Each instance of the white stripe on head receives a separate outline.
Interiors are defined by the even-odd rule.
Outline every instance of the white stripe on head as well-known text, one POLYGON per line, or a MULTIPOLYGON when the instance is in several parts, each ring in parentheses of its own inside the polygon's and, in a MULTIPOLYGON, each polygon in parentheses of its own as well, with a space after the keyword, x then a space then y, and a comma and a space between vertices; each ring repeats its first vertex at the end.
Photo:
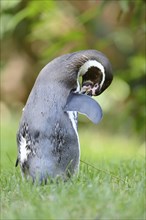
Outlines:
POLYGON ((80 90, 80 84, 77 78, 77 87, 75 92, 79 92, 80 90))
POLYGON ((78 74, 78 76, 82 76, 87 72, 90 67, 97 67, 99 70, 100 68, 100 70, 102 74, 102 80, 100 84, 100 88, 101 88, 105 80, 105 70, 102 64, 95 60, 89 60, 85 62, 80 68, 78 74))

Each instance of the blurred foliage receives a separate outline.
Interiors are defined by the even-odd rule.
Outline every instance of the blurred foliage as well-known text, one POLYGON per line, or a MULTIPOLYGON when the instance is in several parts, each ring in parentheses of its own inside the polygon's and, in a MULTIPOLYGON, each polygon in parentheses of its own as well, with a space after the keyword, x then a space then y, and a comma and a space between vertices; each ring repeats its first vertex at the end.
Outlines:
MULTIPOLYGON (((108 56, 113 66, 114 80, 110 88, 101 95, 97 99, 102 105, 104 113, 104 119, 100 125, 101 129, 108 129, 112 132, 123 132, 128 135, 134 132, 138 136, 143 139, 144 135, 145 119, 146 110, 145 107, 146 95, 145 86, 146 80, 145 69, 145 34, 146 30, 145 25, 145 0, 120 0, 114 1, 108 0, 82 0, 76 1, 72 0, 68 1, 34 0, 1 0, 1 66, 2 98, 1 96, 2 109, 5 113, 9 109, 17 111, 25 102, 36 78, 41 68, 53 58, 62 54, 84 49, 96 49, 101 51, 108 56)), ((89 123, 86 119, 81 116, 80 121, 84 123, 89 123)))

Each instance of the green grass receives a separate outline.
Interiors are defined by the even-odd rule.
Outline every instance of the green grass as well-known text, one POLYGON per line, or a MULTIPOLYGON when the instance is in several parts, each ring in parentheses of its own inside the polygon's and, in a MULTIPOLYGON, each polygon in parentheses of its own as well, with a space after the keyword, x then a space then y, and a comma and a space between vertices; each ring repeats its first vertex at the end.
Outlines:
POLYGON ((15 132, 16 134, 18 119, 15 123, 11 120, 2 122, 1 135, 1 181, 0 185, 1 189, 1 219, 87 219, 101 220, 103 219, 122 220, 140 220, 145 219, 144 214, 145 207, 144 202, 144 146, 140 146, 140 143, 137 138, 131 137, 127 138, 119 135, 110 135, 102 131, 98 131, 93 125, 92 128, 80 128, 81 160, 93 165, 93 167, 81 162, 79 176, 74 177, 65 183, 63 182, 53 183, 43 186, 33 185, 29 182, 22 180, 19 168, 14 167, 16 156, 16 149, 15 132))

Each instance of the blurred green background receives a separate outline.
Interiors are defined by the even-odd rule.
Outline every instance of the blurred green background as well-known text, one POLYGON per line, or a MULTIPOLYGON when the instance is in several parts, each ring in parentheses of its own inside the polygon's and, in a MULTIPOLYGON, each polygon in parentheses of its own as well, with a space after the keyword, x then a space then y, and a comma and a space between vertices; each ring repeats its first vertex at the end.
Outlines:
POLYGON ((1 201, 1 219, 107 219, 126 220, 130 219, 145 220, 145 207, 144 180, 145 172, 144 168, 145 158, 145 113, 146 95, 145 54, 146 46, 145 35, 146 31, 145 18, 146 0, 67 0, 0 0, 1 20, 1 61, 0 65, 1 89, 1 98, 0 102, 1 110, 1 173, 0 179, 1 201), (84 49, 94 49, 104 52, 111 62, 113 67, 114 79, 110 87, 102 94, 96 98, 102 107, 103 111, 103 120, 97 125, 93 125, 85 116, 79 115, 79 134, 81 146, 81 164, 78 176, 65 184, 54 184, 36 187, 22 180, 19 168, 15 168, 15 162, 17 154, 16 135, 23 108, 37 76, 42 68, 56 56, 84 49), (84 163, 91 163, 94 167, 84 163))
MULTIPOLYGON (((12 130, 16 131, 17 129, 22 110, 36 78, 41 69, 51 60, 56 57, 63 54, 84 49, 96 49, 102 51, 111 61, 113 68, 114 80, 110 87, 102 94, 96 98, 102 106, 104 115, 103 119, 98 126, 94 126, 84 117, 80 115, 79 131, 84 134, 84 130, 90 132, 94 131, 95 137, 99 135, 100 142, 108 136, 112 139, 108 151, 112 146, 112 140, 119 138, 115 145, 119 144, 117 151, 125 145, 124 140, 131 140, 133 147, 136 146, 140 151, 144 148, 145 134, 145 116, 146 112, 145 105, 145 85, 146 81, 145 68, 145 34, 146 30, 145 25, 145 0, 116 0, 118 1, 105 0, 53 1, 45 0, 41 1, 21 0, 1 0, 1 62, 0 66, 1 72, 1 116, 2 128, 5 140, 7 136, 8 126, 10 126, 12 130)), ((128 144, 122 149, 126 151, 128 144)), ((107 146, 110 139, 107 138, 107 146)), ((84 138, 83 134, 80 138, 84 138)))

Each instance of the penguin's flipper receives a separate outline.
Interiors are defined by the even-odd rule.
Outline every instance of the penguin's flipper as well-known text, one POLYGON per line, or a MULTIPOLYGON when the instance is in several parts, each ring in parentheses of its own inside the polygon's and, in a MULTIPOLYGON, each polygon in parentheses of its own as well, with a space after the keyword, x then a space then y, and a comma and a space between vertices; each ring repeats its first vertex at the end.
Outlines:
POLYGON ((64 109, 66 112, 69 111, 76 111, 87 116, 93 123, 97 124, 102 118, 102 110, 99 104, 93 99, 90 96, 82 94, 74 93, 70 93, 70 95, 68 97, 67 102, 64 109))

